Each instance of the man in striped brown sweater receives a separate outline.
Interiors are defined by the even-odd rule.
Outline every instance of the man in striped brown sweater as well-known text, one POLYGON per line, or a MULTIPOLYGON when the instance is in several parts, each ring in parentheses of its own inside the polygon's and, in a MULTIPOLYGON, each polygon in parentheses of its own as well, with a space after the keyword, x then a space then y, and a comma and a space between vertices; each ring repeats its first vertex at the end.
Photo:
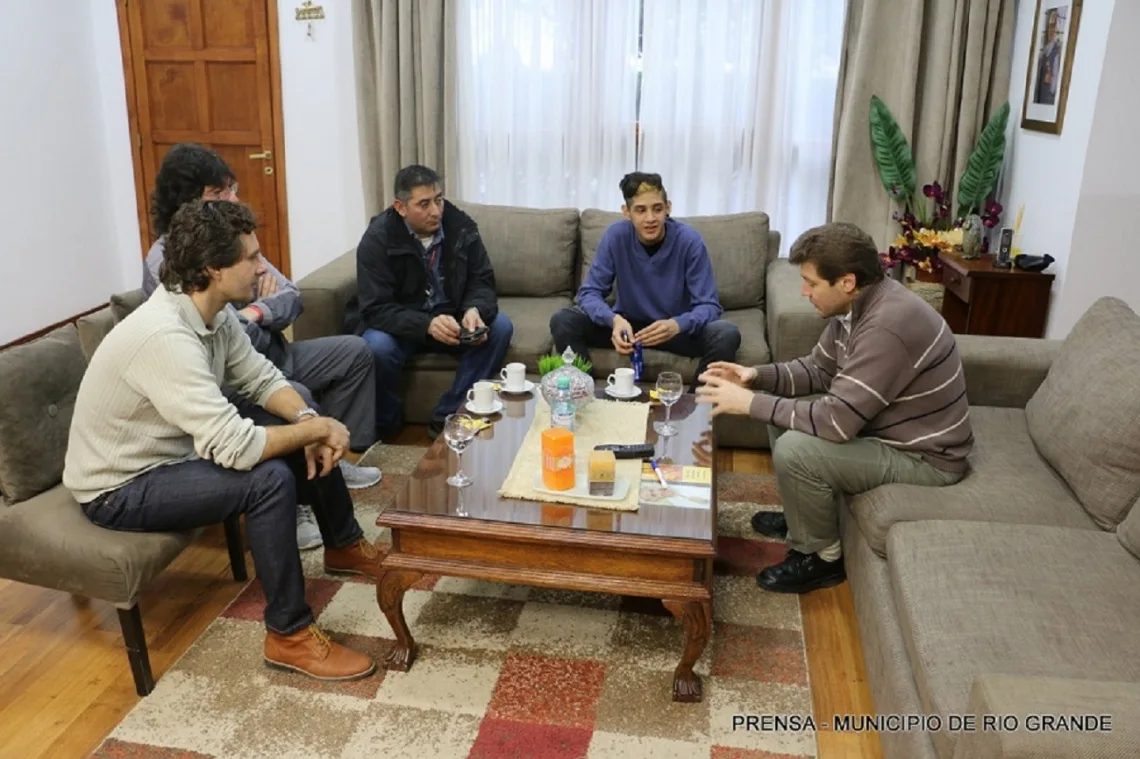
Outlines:
POLYGON ((829 323, 811 354, 794 361, 749 368, 724 362, 711 364, 698 391, 699 402, 712 404, 712 414, 744 414, 769 425, 774 468, 785 514, 761 512, 752 517, 753 528, 764 534, 787 539, 791 546, 786 560, 758 574, 758 584, 771 591, 799 593, 836 584, 845 578, 839 535, 839 498, 889 483, 940 486, 956 483, 964 476, 973 442, 964 378, 954 336, 940 315, 903 285, 884 276, 874 241, 854 224, 832 223, 806 231, 792 246, 790 260, 801 267, 802 293, 829 323))

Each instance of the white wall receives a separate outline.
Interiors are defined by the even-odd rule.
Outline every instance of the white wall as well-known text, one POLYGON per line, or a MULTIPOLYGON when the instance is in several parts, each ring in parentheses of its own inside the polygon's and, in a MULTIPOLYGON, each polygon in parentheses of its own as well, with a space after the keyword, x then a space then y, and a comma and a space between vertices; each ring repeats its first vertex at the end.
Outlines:
POLYGON ((313 38, 307 38, 307 23, 295 21, 294 0, 278 0, 287 188, 292 278, 297 280, 358 244, 367 223, 360 167, 360 153, 357 120, 351 2, 323 2, 326 18, 315 22, 313 38))
POLYGON ((124 289, 123 244, 133 253, 139 248, 128 143, 124 145, 126 115, 113 2, 83 5, 64 0, 41 0, 35 3, 6 3, 0 32, 0 161, 4 178, 0 185, 0 308, 0 345, 105 302, 109 293, 124 289), (119 66, 118 87, 114 87, 112 63, 100 55, 107 44, 107 12, 114 41, 114 62, 119 66), (121 151, 126 150, 125 177, 121 151), (121 121, 113 116, 121 108, 121 121))
POLYGON ((1013 226, 1019 204, 1025 203, 1025 213, 1020 232, 1020 247, 1023 253, 1039 255, 1047 253, 1057 259, 1049 271, 1056 273, 1046 333, 1047 337, 1064 337, 1072 326, 1071 309, 1065 301, 1070 272, 1086 265, 1087 245, 1074 237, 1095 112, 1101 102, 1098 96, 1114 4, 1122 7, 1130 3, 1113 0, 1091 0, 1083 4, 1062 135, 1057 136, 1020 129, 1020 125, 1036 0, 1018 0, 1010 92, 1011 114, 1011 134, 1007 158, 1012 163, 1006 180, 1004 225, 1013 226))
MULTIPOLYGON (((105 302, 110 294, 137 287, 141 276, 141 254, 125 86, 115 3, 110 0, 39 0, 35 3, 7 3, 0 31, 0 155, 5 179, 0 185, 0 345, 105 302)), ((278 0, 282 75, 287 193, 293 279, 299 279, 357 244, 367 222, 361 183, 350 2, 324 3, 326 19, 314 23, 314 39, 307 38, 307 24, 294 20, 296 3, 278 0)))
POLYGON ((1116 3, 1103 68, 1076 213, 1068 271, 1059 302, 1053 313, 1053 324, 1058 334, 1066 333, 1097 298, 1106 295, 1118 296, 1140 313, 1140 262, 1131 223, 1140 209, 1140 189, 1135 185, 1140 173, 1140 145, 1136 138, 1136 125, 1140 119, 1140 90, 1136 85, 1136 73, 1140 66, 1140 49, 1135 42, 1135 30, 1140 29, 1140 2, 1130 0, 1116 3))

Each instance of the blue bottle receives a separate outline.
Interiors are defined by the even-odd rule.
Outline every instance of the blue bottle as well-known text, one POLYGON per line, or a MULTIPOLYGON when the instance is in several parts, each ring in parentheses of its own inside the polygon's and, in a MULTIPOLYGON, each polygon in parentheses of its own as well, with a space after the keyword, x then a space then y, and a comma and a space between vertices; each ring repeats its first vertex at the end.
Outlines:
POLYGON ((564 375, 557 378, 557 390, 551 408, 551 427, 563 427, 574 432, 576 425, 576 406, 570 388, 570 379, 564 375))
POLYGON ((632 366, 634 373, 634 382, 641 382, 644 368, 643 347, 640 342, 636 342, 633 347, 632 360, 632 366))

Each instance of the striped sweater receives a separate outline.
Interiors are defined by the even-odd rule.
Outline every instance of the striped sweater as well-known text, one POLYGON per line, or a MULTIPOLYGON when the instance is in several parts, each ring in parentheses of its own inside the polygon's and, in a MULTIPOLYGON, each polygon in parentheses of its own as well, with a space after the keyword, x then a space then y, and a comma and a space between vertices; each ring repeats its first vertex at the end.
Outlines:
POLYGON ((876 439, 901 449, 919 453, 933 466, 951 472, 965 472, 973 440, 964 376, 955 338, 941 315, 901 284, 889 278, 862 291, 852 305, 850 318, 831 318, 811 355, 790 362, 756 367, 755 394, 750 411, 752 417, 785 429, 793 429, 837 443, 859 437, 876 439), (800 396, 823 393, 815 400, 794 400, 800 396))
POLYGON ((249 470, 259 462, 265 447, 266 431, 241 415, 220 389, 223 383, 259 405, 288 383, 279 370, 254 349, 231 310, 222 310, 208 327, 188 295, 172 293, 160 286, 146 302, 115 326, 97 348, 82 379, 75 404, 64 465, 63 483, 79 503, 86 503, 156 467, 199 457, 236 470, 249 470))

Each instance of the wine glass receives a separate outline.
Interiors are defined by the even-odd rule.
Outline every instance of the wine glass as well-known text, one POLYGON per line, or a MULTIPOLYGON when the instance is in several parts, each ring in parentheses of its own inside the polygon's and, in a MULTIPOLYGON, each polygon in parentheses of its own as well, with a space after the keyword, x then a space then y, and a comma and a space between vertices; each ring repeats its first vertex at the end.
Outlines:
POLYGON ((671 406, 679 400, 682 394, 683 386, 681 375, 676 372, 661 372, 657 378, 656 389, 658 398, 666 408, 665 421, 654 422, 654 429, 660 436, 665 437, 676 435, 678 431, 677 427, 670 422, 671 406))
POLYGON ((457 454, 457 472, 446 480, 452 487, 463 488, 472 484, 473 480, 463 472, 461 456, 475 435, 474 429, 475 423, 471 417, 465 414, 452 414, 446 418, 443 432, 445 440, 450 448, 457 454))

